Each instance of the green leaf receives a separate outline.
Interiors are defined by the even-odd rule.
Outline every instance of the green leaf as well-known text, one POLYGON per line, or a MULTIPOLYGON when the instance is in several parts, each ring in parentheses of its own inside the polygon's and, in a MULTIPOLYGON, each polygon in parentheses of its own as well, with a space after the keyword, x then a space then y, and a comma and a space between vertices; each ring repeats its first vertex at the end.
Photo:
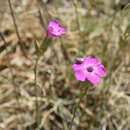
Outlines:
POLYGON ((35 43, 35 47, 37 55, 40 56, 41 53, 40 46, 39 42, 36 40, 35 43))
POLYGON ((43 53, 47 50, 50 45, 52 41, 52 39, 47 37, 46 36, 42 42, 41 49, 42 53, 43 53))
POLYGON ((120 49, 123 49, 126 44, 125 45, 126 42, 127 41, 122 38, 124 37, 120 37, 120 41, 119 46, 120 44, 120 49))
POLYGON ((104 43, 102 49, 102 56, 106 56, 105 55, 107 51, 108 45, 108 43, 104 43))

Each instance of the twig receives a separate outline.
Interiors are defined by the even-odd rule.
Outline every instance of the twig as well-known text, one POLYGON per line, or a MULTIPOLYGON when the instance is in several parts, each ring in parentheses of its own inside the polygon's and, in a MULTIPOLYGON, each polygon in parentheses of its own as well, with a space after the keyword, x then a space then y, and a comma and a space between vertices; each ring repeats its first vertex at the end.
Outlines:
POLYGON ((0 48, 0 53, 5 49, 7 48, 7 43, 4 38, 2 34, 0 32, 0 36, 4 43, 3 47, 2 48, 1 50, 0 48))

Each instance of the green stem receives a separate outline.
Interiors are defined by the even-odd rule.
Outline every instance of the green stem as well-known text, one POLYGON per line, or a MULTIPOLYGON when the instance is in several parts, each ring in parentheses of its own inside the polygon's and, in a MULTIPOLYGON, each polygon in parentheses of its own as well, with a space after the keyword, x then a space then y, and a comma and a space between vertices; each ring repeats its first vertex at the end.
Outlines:
POLYGON ((69 129, 70 130, 72 130, 72 126, 75 118, 76 113, 83 98, 86 94, 88 89, 88 87, 85 87, 85 91, 84 88, 81 87, 80 90, 80 99, 78 103, 74 106, 73 116, 71 122, 69 129))
POLYGON ((76 18, 77 26, 79 33, 80 38, 82 39, 81 29, 80 25, 78 12, 77 7, 78 6, 74 3, 75 10, 76 18))
POLYGON ((35 78, 34 76, 35 88, 35 93, 36 99, 35 104, 36 116, 37 128, 39 125, 40 121, 39 114, 39 110, 38 97, 38 91, 37 78, 37 70, 38 62, 40 58, 40 56, 37 56, 35 65, 34 70, 34 74, 35 78))

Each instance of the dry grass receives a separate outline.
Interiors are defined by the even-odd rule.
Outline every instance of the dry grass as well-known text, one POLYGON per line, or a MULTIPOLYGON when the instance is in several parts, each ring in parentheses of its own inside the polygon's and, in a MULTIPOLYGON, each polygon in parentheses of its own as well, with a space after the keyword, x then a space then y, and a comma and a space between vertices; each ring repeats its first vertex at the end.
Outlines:
POLYGON ((25 46, 26 53, 28 58, 24 56, 18 44, 19 40, 16 34, 9 8, 8 1, 2 0, 0 2, 0 31, 3 35, 7 43, 6 47, 2 39, 0 41, 0 130, 35 130, 36 128, 35 115, 36 117, 35 108, 34 74, 33 71, 36 57, 36 53, 34 44, 36 39, 40 44, 45 36, 45 29, 49 20, 52 19, 58 19, 67 29, 67 35, 63 36, 62 39, 55 39, 53 43, 41 58, 38 67, 38 87, 39 85, 38 97, 41 122, 40 126, 41 130, 67 130, 72 116, 73 106, 79 99, 79 82, 75 79, 72 68, 72 64, 74 63, 76 57, 85 57, 89 55, 100 58, 105 66, 107 71, 108 75, 99 85, 94 86, 90 86, 87 98, 84 98, 76 115, 73 127, 73 130, 130 130, 130 21, 130 7, 129 5, 121 11, 118 7, 121 1, 112 2, 105 2, 102 0, 87 1, 77 2, 74 4, 71 2, 57 0, 53 3, 49 3, 46 5, 35 0, 20 0, 22 1, 12 0, 13 9, 15 13, 16 21, 22 42, 25 46), (62 46, 61 42, 63 43, 64 47, 62 46))

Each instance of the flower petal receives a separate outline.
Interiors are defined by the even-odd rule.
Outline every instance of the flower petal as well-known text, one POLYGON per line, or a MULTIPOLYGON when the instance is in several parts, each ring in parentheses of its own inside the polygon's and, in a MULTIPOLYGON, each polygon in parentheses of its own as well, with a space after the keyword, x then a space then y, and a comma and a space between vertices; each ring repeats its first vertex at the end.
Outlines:
POLYGON ((75 71, 75 76, 77 80, 84 81, 86 80, 86 76, 83 71, 79 70, 80 71, 75 71))
POLYGON ((49 23, 48 27, 60 28, 59 27, 61 26, 59 22, 55 20, 53 20, 49 23))
POLYGON ((103 65, 98 65, 98 67, 96 71, 96 75, 97 73, 98 75, 103 77, 107 76, 107 74, 103 65))
POLYGON ((86 76, 87 80, 88 80, 93 84, 97 84, 101 82, 101 80, 99 76, 95 74, 88 74, 90 73, 86 74, 86 76))
POLYGON ((54 20, 52 20, 49 24, 46 32, 48 37, 55 38, 65 34, 67 31, 66 29, 61 27, 61 25, 58 21, 54 20))
POLYGON ((75 71, 82 70, 83 69, 82 64, 73 64, 73 68, 75 71))
POLYGON ((84 63, 86 64, 90 64, 97 65, 101 64, 100 60, 97 58, 93 58, 90 56, 86 57, 88 58, 84 58, 84 63))
POLYGON ((57 37, 53 32, 54 28, 53 30, 53 27, 49 27, 46 32, 48 37, 54 38, 52 37, 57 37))
POLYGON ((64 28, 61 28, 59 32, 59 35, 62 35, 66 33, 68 31, 64 28))

